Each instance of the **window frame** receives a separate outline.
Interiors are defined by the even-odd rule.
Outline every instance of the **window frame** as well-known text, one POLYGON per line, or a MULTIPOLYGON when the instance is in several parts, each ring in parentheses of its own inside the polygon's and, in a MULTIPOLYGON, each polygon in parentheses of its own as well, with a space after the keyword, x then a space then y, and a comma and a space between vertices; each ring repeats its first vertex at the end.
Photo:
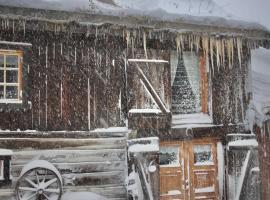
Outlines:
POLYGON ((4 68, 0 67, 0 70, 4 72, 3 77, 4 81, 0 83, 0 86, 3 86, 4 88, 4 96, 1 100, 0 98, 0 103, 22 103, 22 78, 23 52, 22 50, 15 50, 9 49, 11 50, 0 49, 0 55, 3 55, 4 61, 4 68), (18 97, 16 98, 6 98, 7 93, 6 91, 6 87, 9 86, 13 86, 17 87, 18 97), (7 56, 17 56, 18 58, 18 63, 17 68, 7 68, 7 56), (8 83, 6 77, 7 79, 7 71, 17 71, 18 73, 18 78, 17 82, 12 83, 8 83))
MULTIPOLYGON (((201 107, 200 112, 196 112, 187 114, 183 113, 174 113, 174 111, 171 106, 172 118, 172 124, 173 122, 175 128, 183 128, 187 127, 191 124, 194 124, 194 127, 199 126, 203 122, 204 126, 211 125, 213 124, 212 107, 212 98, 211 77, 211 71, 209 67, 209 61, 207 57, 203 51, 199 51, 195 53, 198 57, 198 65, 199 75, 200 81, 199 79, 200 89, 200 99, 201 107)), ((170 59, 170 66, 174 63, 170 59)), ((171 75, 171 81, 173 81, 172 79, 173 77, 171 73, 171 75)), ((172 86, 171 84, 171 93, 172 91, 172 86)), ((172 68, 170 71, 172 72, 172 68)), ((172 49, 171 54, 173 50, 172 49)), ((171 97, 172 99, 172 94, 171 97)), ((170 58, 171 59, 171 55, 170 58)))

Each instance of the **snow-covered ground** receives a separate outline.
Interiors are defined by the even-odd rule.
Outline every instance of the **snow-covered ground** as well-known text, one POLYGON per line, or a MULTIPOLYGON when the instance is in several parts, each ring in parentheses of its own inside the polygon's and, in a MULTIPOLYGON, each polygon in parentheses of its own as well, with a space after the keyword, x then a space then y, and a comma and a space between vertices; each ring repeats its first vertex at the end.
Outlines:
POLYGON ((101 196, 91 192, 66 192, 62 197, 61 199, 64 200, 107 200, 107 198, 101 196))

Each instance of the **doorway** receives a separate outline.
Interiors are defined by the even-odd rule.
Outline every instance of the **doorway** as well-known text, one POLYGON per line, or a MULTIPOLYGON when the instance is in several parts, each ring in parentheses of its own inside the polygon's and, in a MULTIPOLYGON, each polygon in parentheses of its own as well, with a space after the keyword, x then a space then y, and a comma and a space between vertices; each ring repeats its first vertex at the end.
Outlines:
POLYGON ((219 199, 218 183, 217 174, 218 176, 217 151, 217 141, 213 139, 204 139, 202 140, 178 141, 162 142, 160 146, 160 199, 163 200, 211 200, 215 200, 219 199))

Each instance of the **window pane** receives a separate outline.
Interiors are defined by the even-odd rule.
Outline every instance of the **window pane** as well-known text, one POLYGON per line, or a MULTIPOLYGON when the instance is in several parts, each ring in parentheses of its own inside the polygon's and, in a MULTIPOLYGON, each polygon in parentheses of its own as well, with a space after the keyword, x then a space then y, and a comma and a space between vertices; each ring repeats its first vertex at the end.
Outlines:
POLYGON ((9 99, 18 99, 18 87, 14 86, 7 86, 6 89, 6 98, 9 99))
POLYGON ((18 56, 16 55, 7 55, 6 58, 6 67, 9 68, 18 68, 18 56))
POLYGON ((211 165, 213 164, 213 160, 212 155, 211 145, 195 145, 194 148, 194 164, 197 165, 211 165))
POLYGON ((4 68, 4 55, 0 54, 0 68, 4 68))
POLYGON ((200 78, 199 61, 199 57, 196 53, 192 52, 184 52, 180 55, 172 52, 171 57, 171 65, 172 87, 172 109, 173 113, 178 114, 184 114, 197 113, 201 112, 201 107, 200 84, 200 78))
POLYGON ((4 97, 4 86, 0 86, 0 99, 3 99, 4 97))
POLYGON ((0 70, 0 83, 3 83, 4 81, 4 70, 0 70))
POLYGON ((180 166, 179 157, 179 147, 173 146, 169 146, 171 147, 161 147, 160 150, 160 156, 159 154, 160 161, 160 165, 165 165, 169 167, 175 167, 180 166))
POLYGON ((12 70, 7 70, 6 73, 6 82, 9 83, 18 83, 18 71, 13 71, 15 70, 10 71, 12 70))

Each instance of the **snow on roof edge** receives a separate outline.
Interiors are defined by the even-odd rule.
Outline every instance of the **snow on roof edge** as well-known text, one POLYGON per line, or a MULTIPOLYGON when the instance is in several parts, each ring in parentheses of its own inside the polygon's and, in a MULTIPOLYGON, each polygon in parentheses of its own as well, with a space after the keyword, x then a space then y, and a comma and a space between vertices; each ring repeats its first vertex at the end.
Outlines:
MULTIPOLYGON (((259 31, 264 32, 269 36, 266 38, 270 38, 270 31, 265 27, 257 23, 253 23, 242 21, 234 20, 230 20, 220 17, 201 17, 186 15, 180 15, 168 14, 168 16, 172 16, 172 19, 159 18, 156 16, 134 15, 123 14, 121 15, 110 15, 102 13, 94 13, 73 11, 40 9, 40 8, 17 7, 15 6, 6 6, 0 5, 0 9, 2 17, 8 17, 44 20, 50 20, 67 22, 70 21, 75 21, 81 24, 87 25, 87 23, 92 24, 104 24, 109 23, 114 24, 125 25, 123 21, 129 22, 133 26, 144 25, 148 25, 146 24, 139 24, 145 22, 153 23, 157 26, 161 24, 168 24, 167 29, 174 28, 172 25, 187 25, 191 26, 190 31, 192 31, 192 26, 201 26, 206 28, 204 29, 211 29, 216 28, 216 32, 222 32, 222 29, 231 29, 232 33, 234 29, 240 32, 251 31, 259 31), (91 21, 93 18, 93 16, 100 19, 97 21, 91 21), (133 22, 138 22, 138 24, 133 22), (51 15, 50 17, 47 15, 51 15)), ((148 24, 150 26, 152 24, 148 24)))

